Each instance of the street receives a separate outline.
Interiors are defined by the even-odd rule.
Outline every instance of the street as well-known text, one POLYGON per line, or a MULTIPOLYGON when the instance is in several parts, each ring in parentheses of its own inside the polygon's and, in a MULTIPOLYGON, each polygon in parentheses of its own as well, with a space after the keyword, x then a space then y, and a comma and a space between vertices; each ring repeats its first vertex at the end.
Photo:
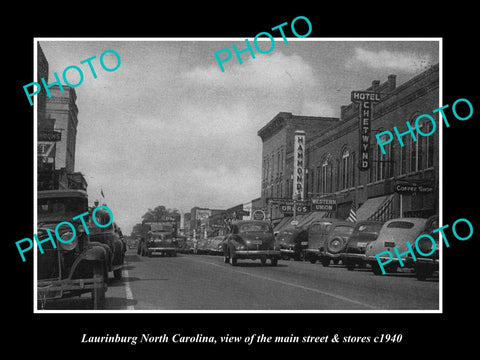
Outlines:
MULTIPOLYGON (((342 265, 332 265, 325 267, 317 263, 281 260, 276 267, 269 265, 262 266, 260 261, 241 260, 236 267, 223 263, 223 256, 183 254, 173 257, 157 256, 143 257, 136 254, 136 249, 128 249, 122 280, 114 280, 110 274, 106 299, 106 310, 120 311, 125 310, 145 311, 162 310, 260 310, 405 310, 439 310, 439 284, 438 277, 425 281, 418 281, 411 272, 406 272, 376 276, 368 269, 349 271, 342 265)), ((91 298, 89 294, 78 297, 46 303, 45 310, 89 310, 91 298)))

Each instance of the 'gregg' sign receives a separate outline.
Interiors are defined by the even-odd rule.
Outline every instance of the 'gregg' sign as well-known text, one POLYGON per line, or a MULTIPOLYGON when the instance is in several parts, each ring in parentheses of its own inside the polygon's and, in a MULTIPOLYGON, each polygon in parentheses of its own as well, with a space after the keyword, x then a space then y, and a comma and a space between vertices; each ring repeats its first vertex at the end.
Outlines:
POLYGON ((378 92, 360 91, 352 91, 351 96, 351 101, 355 103, 359 103, 359 133, 360 137, 359 142, 359 161, 358 166, 361 171, 367 171, 370 167, 370 146, 372 111, 373 104, 380 101, 380 95, 378 92))

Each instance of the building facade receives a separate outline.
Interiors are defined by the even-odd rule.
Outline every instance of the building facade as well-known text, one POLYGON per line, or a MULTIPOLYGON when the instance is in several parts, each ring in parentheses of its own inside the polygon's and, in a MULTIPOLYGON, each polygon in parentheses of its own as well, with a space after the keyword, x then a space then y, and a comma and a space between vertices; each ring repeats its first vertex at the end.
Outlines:
MULTIPOLYGON (((358 166, 361 159, 361 130, 359 104, 354 102, 342 107, 340 119, 316 132, 300 123, 294 123, 289 132, 284 131, 282 126, 276 126, 277 131, 269 130, 270 137, 265 136, 266 126, 258 132, 263 142, 265 163, 265 154, 270 154, 273 148, 284 148, 285 152, 281 172, 274 167, 273 177, 268 164, 264 164, 262 175, 262 199, 265 204, 269 198, 279 198, 290 199, 293 189, 288 180, 294 177, 294 159, 295 151, 290 144, 294 141, 293 131, 302 130, 306 132, 304 182, 306 200, 319 199, 329 199, 336 204, 335 210, 322 215, 346 219, 353 207, 356 211, 358 219, 376 218, 382 220, 402 216, 417 216, 424 217, 438 213, 439 185, 439 137, 438 130, 428 137, 421 136, 416 132, 416 142, 410 134, 402 137, 403 147, 396 137, 386 147, 386 155, 382 154, 376 140, 375 135, 387 130, 392 132, 395 125, 401 133, 407 130, 406 121, 415 131, 415 121, 419 115, 428 114, 432 116, 438 125, 438 114, 432 114, 433 110, 439 107, 439 69, 438 64, 397 87, 395 75, 390 75, 384 84, 377 80, 372 82, 372 86, 363 91, 378 93, 381 100, 373 105, 370 124, 371 130, 369 153, 370 165, 367 170, 363 170, 358 166), (423 191, 407 192, 398 191, 398 184, 414 184, 423 191), (282 192, 275 191, 277 173, 282 175, 283 183, 286 188, 282 192)), ((432 131, 432 123, 423 117, 418 126, 424 134, 432 131)), ((282 220, 283 214, 270 204, 271 219, 275 224, 282 220)), ((267 126, 272 126, 273 119, 267 126)))
POLYGON ((57 142, 55 162, 55 169, 65 168, 68 173, 73 173, 75 168, 75 158, 76 142, 78 119, 78 109, 76 105, 76 93, 74 88, 63 85, 63 93, 58 85, 55 85, 50 88, 51 97, 47 98, 46 107, 46 116, 55 119, 55 130, 61 133, 61 140, 57 142))
MULTIPOLYGON (((292 188, 293 178, 293 168, 290 163, 293 163, 293 157, 289 164, 288 157, 293 154, 294 140, 293 136, 295 131, 299 129, 306 131, 306 140, 315 138, 322 132, 339 122, 338 118, 330 117, 300 116, 285 112, 280 112, 256 134, 261 137, 263 143, 262 152, 262 167, 261 196, 263 208, 268 208, 267 200, 277 198, 291 198, 293 194, 292 188)), ((268 217, 272 218, 276 218, 281 214, 273 207, 273 213, 268 217)))
MULTIPOLYGON (((49 88, 52 97, 47 97, 46 91, 42 91, 38 94, 36 99, 38 103, 37 110, 37 190, 68 189, 87 189, 87 183, 82 173, 75 171, 75 157, 78 117, 78 109, 76 105, 76 94, 74 89, 62 84, 63 92, 57 84, 49 88)), ((37 79, 48 79, 49 71, 48 62, 39 43, 37 47, 37 79)))

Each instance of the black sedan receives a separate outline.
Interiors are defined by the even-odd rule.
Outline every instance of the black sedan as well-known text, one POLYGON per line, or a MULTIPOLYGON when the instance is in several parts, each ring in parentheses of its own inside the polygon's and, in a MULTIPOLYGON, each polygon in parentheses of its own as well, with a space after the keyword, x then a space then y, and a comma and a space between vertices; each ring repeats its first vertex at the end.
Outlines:
POLYGON ((357 222, 352 234, 348 240, 344 253, 341 254, 342 263, 345 264, 348 270, 353 270, 357 264, 361 268, 366 265, 366 260, 365 251, 368 244, 372 241, 376 240, 383 224, 383 222, 366 220, 357 222))
POLYGON ((260 259, 263 266, 269 258, 272 266, 276 266, 280 257, 280 252, 275 244, 275 239, 272 227, 267 221, 245 220, 232 223, 230 230, 223 244, 224 261, 236 267, 238 259, 260 259))

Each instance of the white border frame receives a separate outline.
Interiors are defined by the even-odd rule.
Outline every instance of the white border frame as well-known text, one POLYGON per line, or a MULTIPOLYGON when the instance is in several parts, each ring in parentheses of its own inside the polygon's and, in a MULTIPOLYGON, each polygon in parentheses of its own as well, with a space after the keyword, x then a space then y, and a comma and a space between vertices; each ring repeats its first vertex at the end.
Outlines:
MULTIPOLYGON (((257 314, 262 313, 273 314, 323 314, 327 313, 342 314, 365 314, 403 314, 407 313, 422 314, 443 314, 443 244, 440 248, 439 285, 439 310, 433 310, 127 310, 39 310, 37 300, 37 246, 33 246, 34 250, 33 259, 34 263, 33 300, 33 313, 37 314, 56 313, 92 313, 96 314, 113 313, 125 314, 158 313, 197 314, 219 314, 242 313, 257 314)), ((34 82, 38 82, 37 75, 38 62, 37 44, 40 40, 44 42, 53 41, 134 41, 210 41, 243 41, 248 40, 253 42, 254 37, 248 38, 231 37, 219 38, 174 38, 170 37, 166 38, 137 38, 87 37, 70 38, 63 37, 41 37, 33 39, 34 67, 34 82)), ((443 37, 370 37, 359 38, 345 37, 323 38, 317 37, 293 38, 287 37, 288 41, 323 41, 327 42, 350 41, 426 41, 437 41, 439 46, 439 107, 443 106, 443 37)), ((34 95, 34 164, 34 199, 33 214, 35 234, 37 233, 37 141, 38 104, 37 95, 34 95)), ((439 224, 443 227, 443 126, 439 126, 439 224)), ((271 39, 259 38, 260 41, 268 41, 271 39)), ((275 37, 275 41, 284 39, 275 37)))

